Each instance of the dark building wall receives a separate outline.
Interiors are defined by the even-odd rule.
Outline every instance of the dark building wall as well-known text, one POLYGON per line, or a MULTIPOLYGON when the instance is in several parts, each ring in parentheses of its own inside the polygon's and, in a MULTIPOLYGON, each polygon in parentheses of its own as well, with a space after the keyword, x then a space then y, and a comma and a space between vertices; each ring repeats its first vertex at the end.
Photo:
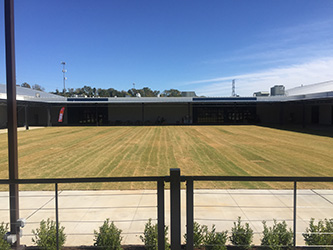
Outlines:
POLYGON ((319 124, 324 125, 331 125, 332 123, 332 104, 326 104, 324 105, 320 105, 319 108, 319 124))
POLYGON ((282 112, 280 103, 258 103, 257 106, 257 115, 258 121, 259 123, 268 124, 280 124, 281 120, 281 112, 282 112))
POLYGON ((189 115, 188 105, 186 104, 145 104, 144 107, 144 119, 145 123, 150 123, 155 124, 160 122, 166 124, 180 124, 184 123, 184 120, 189 116, 191 116, 191 112, 189 115))
POLYGON ((39 107, 35 106, 31 107, 28 107, 28 124, 31 126, 45 126, 49 125, 48 122, 48 118, 47 107, 43 106, 39 107))
POLYGON ((256 124, 256 107, 253 103, 249 104, 212 104, 202 103, 194 105, 193 112, 193 120, 195 124, 239 124, 256 124))
POLYGON ((283 117, 283 123, 286 124, 303 124, 303 117, 305 114, 305 110, 302 104, 300 103, 285 103, 284 105, 282 119, 283 117))
POLYGON ((189 113, 191 117, 191 109, 188 108, 188 104, 146 104, 139 103, 141 104, 109 105, 108 110, 108 115, 109 123, 118 125, 125 124, 129 125, 134 124, 173 124, 180 124, 189 113))
POLYGON ((142 124, 142 105, 141 103, 139 104, 135 104, 115 105, 109 105, 108 108, 108 120, 109 124, 118 124, 129 122, 133 124, 138 123, 142 124))
MULTIPOLYGON (((74 104, 49 104, 26 102, 18 102, 17 108, 18 126, 23 126, 26 124, 25 113, 27 104, 27 118, 29 126, 51 126, 74 125, 139 125, 144 124, 148 125, 161 124, 188 124, 193 122, 195 124, 245 124, 249 123, 253 124, 290 125, 295 124, 304 126, 313 124, 324 125, 333 125, 333 100, 318 100, 268 103, 239 103, 235 104, 209 103, 156 103, 114 104, 100 104, 96 105, 74 104), (65 107, 63 123, 58 123, 59 112, 62 107, 65 107), (79 122, 80 119, 86 119, 93 117, 95 121, 88 124, 79 122), (250 119, 246 118, 244 114, 250 114, 250 119), (80 114, 86 114, 88 111, 89 115, 77 115, 80 114)), ((7 125, 7 108, 5 102, 0 102, 0 128, 5 128, 7 125)))

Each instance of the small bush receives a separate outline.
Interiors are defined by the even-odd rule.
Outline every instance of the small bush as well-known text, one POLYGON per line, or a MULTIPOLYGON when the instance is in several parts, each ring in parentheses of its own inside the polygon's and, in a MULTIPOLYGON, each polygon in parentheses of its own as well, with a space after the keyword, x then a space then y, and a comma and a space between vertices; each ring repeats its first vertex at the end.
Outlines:
MULTIPOLYGON (((193 227, 193 242, 194 248, 198 249, 203 247, 208 250, 222 250, 226 249, 225 242, 226 244, 227 238, 227 231, 223 232, 216 232, 216 230, 215 225, 212 226, 212 230, 210 232, 206 225, 200 225, 198 222, 194 222, 193 227)), ((187 234, 185 234, 184 237, 187 242, 187 234)))
POLYGON ((250 228, 248 223, 245 223, 245 226, 241 225, 241 217, 238 217, 237 224, 235 221, 234 223, 234 227, 231 229, 232 233, 232 234, 229 238, 233 245, 238 246, 239 249, 248 249, 252 246, 251 245, 253 238, 253 230, 250 228))
MULTIPOLYGON (((34 238, 32 238, 32 242, 36 244, 39 247, 43 249, 52 250, 57 250, 56 239, 56 224, 53 220, 47 219, 47 221, 43 220, 40 223, 40 228, 35 229, 37 230, 32 230, 33 235, 34 233, 34 238)), ((60 223, 59 225, 59 247, 61 247, 65 244, 66 238, 66 236, 64 232, 65 227, 60 227, 60 223)))
POLYGON ((0 249, 3 250, 11 250, 11 247, 9 243, 4 239, 5 235, 8 231, 8 224, 4 224, 3 221, 0 225, 0 249))
POLYGON ((214 226, 213 224, 212 229, 211 231, 206 230, 204 240, 204 245, 206 250, 225 250, 227 249, 225 245, 227 240, 227 231, 221 232, 216 232, 215 224, 214 226))
POLYGON ((122 230, 118 229, 114 224, 112 221, 111 224, 109 219, 106 219, 103 224, 99 229, 99 233, 98 231, 94 230, 95 241, 94 246, 96 246, 100 248, 100 249, 109 250, 120 250, 121 248, 121 243, 122 239, 121 234, 122 230))
POLYGON ((275 219, 274 222, 273 227, 267 227, 266 223, 264 220, 263 223, 264 228, 263 233, 263 237, 261 240, 261 245, 266 247, 266 248, 274 250, 287 249, 291 249, 291 248, 293 244, 293 233, 291 229, 289 229, 288 231, 286 222, 284 221, 281 223, 277 223, 275 219))
MULTIPOLYGON (((201 225, 197 222, 194 222, 193 227, 193 242, 194 248, 200 248, 204 243, 205 235, 206 235, 208 231, 208 227, 205 225, 201 225)), ((185 241, 187 241, 187 234, 184 234, 185 241)))
MULTIPOLYGON (((149 219, 147 223, 145 225, 143 236, 141 234, 140 238, 141 240, 144 244, 146 249, 149 250, 157 250, 158 248, 158 224, 152 224, 151 219, 149 219)), ((165 249, 168 249, 169 247, 168 239, 167 236, 168 232, 168 228, 169 227, 165 226, 164 234, 165 242, 165 249)))
POLYGON ((314 218, 311 218, 309 228, 306 228, 306 233, 303 233, 304 240, 306 244, 307 245, 311 246, 312 245, 333 245, 333 219, 325 219, 324 221, 320 220, 316 226, 314 223, 314 218))

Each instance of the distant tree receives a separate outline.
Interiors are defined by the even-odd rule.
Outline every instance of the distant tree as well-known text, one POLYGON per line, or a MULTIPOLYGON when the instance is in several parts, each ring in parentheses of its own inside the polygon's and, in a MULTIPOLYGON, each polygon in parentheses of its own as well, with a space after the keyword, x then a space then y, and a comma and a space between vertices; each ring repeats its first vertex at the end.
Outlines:
POLYGON ((64 94, 68 97, 73 97, 75 95, 74 90, 74 88, 68 88, 66 93, 64 94))
POLYGON ((86 96, 91 97, 93 96, 93 90, 90 86, 86 86, 86 84, 83 88, 83 92, 86 96))
POLYGON ((29 84, 26 82, 25 82, 21 84, 21 87, 30 88, 31 88, 30 84, 29 84))
POLYGON ((117 96, 122 97, 130 96, 128 92, 123 90, 120 92, 118 90, 119 94, 119 95, 117 96))
POLYGON ((138 92, 138 90, 134 88, 132 88, 128 90, 128 94, 132 97, 135 97, 138 92))
MULTIPOLYGON (((113 88, 104 89, 87 86, 86 85, 82 88, 77 88, 74 90, 73 88, 69 88, 61 93, 58 89, 53 93, 55 94, 67 97, 77 96, 98 97, 96 96, 103 97, 128 97, 126 96, 135 97, 139 93, 143 97, 157 97, 161 92, 157 90, 153 90, 148 87, 146 87, 139 89, 132 88, 127 91, 123 90, 120 91, 113 88)), ((163 91, 162 96, 171 97, 177 97, 181 96, 181 92, 175 89, 171 89, 163 91)), ((37 86, 40 89, 44 90, 45 89, 38 85, 34 85, 33 88, 37 86)))
MULTIPOLYGON (((155 92, 157 92, 152 90, 148 87, 144 87, 143 90, 144 97, 154 97, 158 95, 155 95, 155 92)), ((158 93, 160 92, 158 91, 157 91, 158 93)))
POLYGON ((133 88, 128 90, 128 92, 129 96, 134 97, 139 93, 141 96, 142 97, 157 97, 157 95, 161 92, 159 91, 154 90, 156 91, 151 90, 149 87, 145 87, 142 89, 137 89, 133 88))
POLYGON ((175 89, 171 89, 169 90, 164 90, 162 94, 163 96, 168 97, 181 97, 181 92, 179 90, 175 89))
POLYGON ((46 89, 44 88, 40 85, 38 84, 34 84, 33 86, 32 84, 32 89, 40 91, 44 91, 46 89))
POLYGON ((97 90, 97 95, 101 97, 109 97, 109 93, 108 90, 99 88, 97 90))

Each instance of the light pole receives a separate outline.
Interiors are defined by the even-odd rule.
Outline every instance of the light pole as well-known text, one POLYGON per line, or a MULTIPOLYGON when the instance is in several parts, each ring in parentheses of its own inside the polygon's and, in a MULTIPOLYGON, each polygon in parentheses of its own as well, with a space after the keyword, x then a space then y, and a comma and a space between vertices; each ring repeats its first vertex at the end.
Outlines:
POLYGON ((61 63, 63 66, 62 73, 63 71, 63 91, 65 94, 66 90, 65 83, 67 78, 66 78, 65 74, 67 71, 65 68, 66 63, 65 62, 61 62, 61 63))

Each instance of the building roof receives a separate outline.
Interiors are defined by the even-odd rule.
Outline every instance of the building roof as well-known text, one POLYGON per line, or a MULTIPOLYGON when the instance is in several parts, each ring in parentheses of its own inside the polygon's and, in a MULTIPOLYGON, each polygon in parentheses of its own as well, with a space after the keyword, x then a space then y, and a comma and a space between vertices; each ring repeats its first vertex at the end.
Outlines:
POLYGON ((333 91, 333 80, 329 81, 327 81, 313 84, 307 85, 301 85, 301 86, 286 90, 286 95, 290 96, 301 95, 305 95, 317 93, 329 92, 333 91))
MULTIPOLYGON (((112 97, 98 98, 100 97, 90 98, 80 97, 68 98, 45 92, 30 89, 17 86, 17 100, 35 102, 49 103, 68 104, 72 103, 81 104, 108 104, 106 103, 115 104, 129 104, 148 103, 169 103, 167 104, 176 103, 248 103, 283 102, 306 100, 327 99, 333 99, 333 89, 328 88, 329 91, 307 93, 303 94, 272 96, 241 97, 112 97)), ((0 99, 6 99, 6 85, 0 83, 0 99)), ((323 85, 332 86, 329 84, 333 84, 333 80, 329 82, 325 82, 323 85)), ((296 91, 291 93, 297 93, 296 91)), ((315 86, 319 85, 314 84, 315 86)))
MULTIPOLYGON (((24 100, 33 98, 38 99, 43 99, 48 98, 46 99, 53 98, 60 99, 64 100, 66 98, 64 97, 46 92, 36 90, 19 86, 16 86, 17 101, 18 100, 24 100)), ((4 84, 0 84, 0 99, 6 99, 7 97, 6 93, 7 93, 6 85, 4 84)))

